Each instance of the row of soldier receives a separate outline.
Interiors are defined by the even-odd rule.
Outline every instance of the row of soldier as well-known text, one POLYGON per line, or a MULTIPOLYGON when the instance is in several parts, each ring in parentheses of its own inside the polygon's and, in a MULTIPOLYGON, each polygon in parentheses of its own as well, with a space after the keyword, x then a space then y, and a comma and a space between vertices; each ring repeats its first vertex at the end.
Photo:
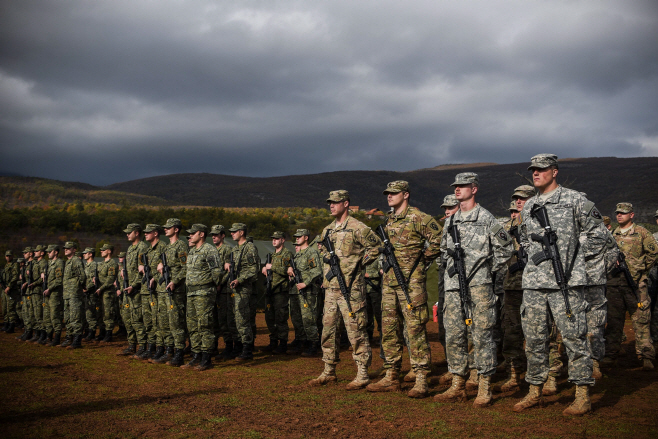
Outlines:
MULTIPOLYGON (((539 404, 543 395, 555 391, 561 343, 569 359, 569 381, 576 385, 576 399, 564 412, 575 416, 590 411, 589 388, 600 375, 599 367, 613 364, 619 352, 625 312, 631 313, 636 337, 636 352, 645 369, 653 369, 654 349, 649 327, 651 317, 646 278, 658 255, 655 238, 645 229, 633 223, 632 205, 620 202, 616 211, 619 227, 611 234, 597 208, 583 194, 557 184, 558 160, 553 154, 533 156, 530 166, 534 185, 517 187, 513 195, 513 220, 503 225, 475 201, 480 184, 476 173, 460 173, 453 184, 454 195, 445 198, 446 231, 430 216, 409 205, 411 191, 407 182, 390 182, 384 192, 391 210, 385 225, 375 232, 349 215, 349 192, 333 190, 327 200, 334 221, 317 237, 319 254, 309 243, 308 230, 295 233, 296 256, 283 247, 283 235, 272 235, 275 254, 261 270, 268 279, 267 323, 270 334, 269 351, 286 352, 288 308, 298 323, 306 354, 313 355, 321 345, 324 370, 310 385, 322 385, 336 380, 341 323, 347 332, 358 374, 346 388, 373 391, 399 391, 403 344, 408 347, 412 370, 405 380, 414 381, 409 397, 427 397, 431 358, 426 329, 429 318, 425 271, 439 257, 440 301, 437 314, 449 371, 440 379, 451 387, 435 396, 436 401, 453 402, 466 399, 466 379, 470 376, 479 389, 473 406, 486 407, 492 402, 492 377, 496 370, 498 346, 501 342, 509 377, 498 389, 503 392, 517 389, 523 372, 531 390, 514 408, 518 412, 539 404), (366 328, 381 306, 380 334, 385 376, 376 383, 370 383, 371 341, 366 328), (375 300, 369 314, 366 289, 381 285, 381 300, 375 300), (495 286, 503 283, 504 294, 497 295, 495 286), (622 267, 628 267, 629 281, 624 276, 622 267)), ((113 263, 123 287, 108 289, 122 298, 121 312, 130 343, 124 354, 180 366, 187 332, 193 355, 185 367, 208 368, 219 336, 223 337, 226 347, 220 358, 252 359, 255 330, 255 281, 260 261, 255 247, 248 242, 245 224, 234 224, 230 231, 237 245, 233 250, 223 243, 223 230, 214 226, 210 231, 217 248, 205 243, 208 228, 199 224, 192 225, 188 243, 180 243, 180 221, 172 219, 163 228, 171 244, 159 242, 160 226, 147 225, 142 242, 139 225, 131 224, 125 231, 131 244, 122 269, 113 263)), ((67 334, 71 333, 70 347, 80 346, 81 326, 77 319, 82 281, 68 296, 67 334)), ((82 264, 71 256, 64 269, 64 291, 71 276, 84 277, 82 264)), ((101 249, 105 261, 111 260, 111 246, 101 249)), ((67 256, 75 254, 75 243, 66 243, 67 256)), ((104 267, 97 277, 102 290, 108 280, 103 283, 104 267)), ((49 262, 57 276, 57 260, 49 262)))

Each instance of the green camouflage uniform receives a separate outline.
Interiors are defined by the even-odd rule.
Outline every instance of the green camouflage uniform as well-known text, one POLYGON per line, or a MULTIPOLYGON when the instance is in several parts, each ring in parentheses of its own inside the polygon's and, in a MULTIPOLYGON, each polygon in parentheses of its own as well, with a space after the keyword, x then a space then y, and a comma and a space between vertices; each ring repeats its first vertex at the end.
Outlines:
POLYGON ((112 332, 114 328, 116 320, 115 309, 115 303, 117 299, 115 283, 118 275, 118 262, 111 258, 98 264, 98 272, 100 285, 99 292, 100 303, 102 306, 101 313, 98 315, 102 317, 101 327, 108 331, 112 332))
POLYGON ((134 287, 130 295, 123 294, 127 299, 127 310, 131 311, 128 319, 124 318, 124 322, 128 335, 129 344, 136 344, 143 345, 147 343, 147 338, 144 324, 142 308, 142 298, 140 293, 142 285, 142 277, 138 270, 140 262, 140 255, 148 251, 148 244, 141 240, 139 243, 131 245, 127 251, 126 258, 129 281, 129 286, 134 287))
POLYGON ((254 343, 256 334, 253 330, 252 319, 252 303, 255 292, 254 284, 257 278, 259 263, 259 258, 257 250, 253 243, 247 241, 241 245, 235 246, 232 250, 238 282, 238 285, 234 292, 234 313, 237 328, 242 344, 250 344, 254 343))
MULTIPOLYGON (((236 341, 240 340, 235 321, 234 306, 234 291, 227 287, 228 279, 228 272, 224 272, 222 276, 221 282, 218 286, 217 303, 217 321, 215 325, 215 336, 218 340, 221 336, 226 344, 229 340, 236 341)), ((224 263, 229 263, 231 251, 234 248, 224 242, 221 246, 217 247, 219 254, 221 266, 224 267, 224 263)))
POLYGON ((628 231, 623 232, 618 226, 612 233, 618 245, 619 249, 626 257, 626 263, 638 289, 642 307, 638 308, 637 301, 634 293, 628 285, 623 273, 619 272, 609 278, 607 286, 608 312, 605 335, 606 341, 606 357, 614 358, 618 356, 621 346, 621 340, 626 312, 630 314, 635 335, 635 349, 638 357, 652 360, 656 357, 650 333, 650 323, 651 319, 650 302, 648 295, 647 274, 658 258, 658 244, 649 231, 643 227, 633 223, 628 231))
MULTIPOLYGON (((656 311, 656 302, 658 299, 658 258, 648 275, 649 282, 649 286, 648 290, 650 294, 652 302, 651 304, 652 310, 652 316, 650 328, 651 336, 654 343, 654 350, 658 345, 658 311, 656 311)), ((658 232, 653 234, 654 239, 658 242, 658 232)))
POLYGON ((67 335, 76 336, 81 335, 83 330, 85 306, 83 287, 86 285, 87 278, 85 272, 85 268, 80 258, 76 256, 73 256, 65 262, 63 281, 63 294, 65 305, 68 301, 68 314, 68 319, 66 329, 67 335))
POLYGON ((319 342, 319 337, 317 325, 317 312, 318 298, 320 291, 319 280, 322 274, 322 268, 320 256, 317 250, 311 247, 301 250, 294 255, 295 264, 301 275, 303 283, 307 285, 305 289, 306 299, 299 293, 296 284, 293 283, 290 289, 290 301, 292 310, 292 304, 296 302, 296 308, 300 311, 299 316, 300 320, 296 324, 301 326, 303 335, 301 339, 311 342, 319 342))
MULTIPOLYGON (((337 279, 327 280, 326 276, 331 271, 328 262, 324 267, 323 287, 325 291, 323 326, 321 341, 324 362, 328 364, 337 364, 339 360, 340 324, 341 316, 346 328, 348 337, 353 349, 352 356, 355 362, 363 366, 368 367, 371 361, 371 349, 366 331, 367 319, 365 292, 364 267, 371 263, 376 263, 381 241, 373 231, 367 226, 349 215, 341 225, 337 224, 335 220, 322 231, 321 237, 329 237, 334 246, 336 256, 339 258, 341 270, 350 293, 350 302, 354 317, 349 316, 347 304, 341 292, 337 279)), ((323 246, 321 256, 329 256, 323 246)))
MULTIPOLYGON (((267 297, 267 305, 265 311, 265 318, 269 333, 270 340, 281 340, 287 342, 289 329, 288 325, 289 309, 289 283, 287 270, 290 265, 290 261, 293 255, 287 248, 283 247, 280 251, 272 254, 272 291, 269 297, 267 297)), ((297 323, 293 319, 293 326, 297 323)))
MULTIPOLYGON (((520 312, 523 296, 522 280, 523 274, 523 270, 518 270, 515 264, 519 263, 517 252, 521 245, 513 238, 514 252, 512 257, 508 262, 508 270, 504 282, 504 291, 503 334, 503 348, 502 352, 508 368, 512 368, 518 372, 524 370, 526 366, 526 362, 524 348, 524 338, 520 312), (509 267, 515 267, 515 273, 510 273, 509 267)), ((508 232, 514 227, 519 228, 522 221, 520 216, 510 222, 506 228, 508 232)))
POLYGON ((33 330, 38 331, 43 329, 42 325, 43 303, 43 281, 41 278, 41 274, 45 272, 45 267, 47 263, 45 260, 37 261, 36 259, 31 262, 31 269, 28 275, 28 283, 34 286, 28 287, 29 301, 28 311, 31 324, 33 330))
POLYGON ((9 288, 9 293, 2 292, 3 295, 6 301, 6 311, 5 318, 11 323, 18 324, 19 320, 17 312, 17 305, 21 300, 19 279, 20 271, 18 262, 12 261, 6 264, 4 268, 4 281, 7 288, 9 288))
POLYGON ((366 303, 368 319, 366 330, 371 341, 373 337, 376 321, 380 337, 382 333, 382 313, 381 308, 382 294, 382 290, 380 269, 381 267, 379 262, 370 264, 366 268, 366 275, 365 279, 366 285, 366 303))
POLYGON ((64 261, 60 258, 48 261, 48 284, 49 294, 45 299, 45 305, 43 314, 44 328, 49 334, 52 331, 59 334, 62 330, 63 312, 64 308, 63 297, 63 289, 64 261))
POLYGON ((168 305, 165 292, 165 285, 158 282, 161 276, 157 269, 158 264, 161 262, 161 254, 166 250, 166 243, 159 241, 154 246, 147 242, 148 250, 140 257, 141 263, 145 263, 144 254, 148 258, 151 274, 155 282, 154 292, 149 295, 149 286, 145 284, 141 288, 142 307, 142 311, 147 343, 159 346, 164 346, 164 339, 169 332, 168 305))
POLYGON ((395 276, 392 268, 384 273, 382 281, 382 299, 381 303, 382 321, 382 347, 385 356, 384 369, 393 368, 399 372, 401 368, 403 347, 403 340, 401 336, 404 325, 407 333, 411 366, 415 372, 422 371, 430 372, 431 354, 427 339, 426 324, 429 319, 429 310, 427 304, 426 273, 425 266, 439 254, 441 241, 441 226, 430 216, 409 205, 401 214, 389 213, 385 227, 403 275, 408 284, 408 292, 412 308, 408 308, 406 298, 395 276))
POLYGON ((174 290, 172 295, 165 293, 163 295, 166 301, 166 306, 168 311, 167 316, 163 316, 163 320, 167 317, 169 325, 169 335, 165 336, 164 346, 173 346, 177 349, 184 349, 186 336, 186 306, 187 298, 185 285, 187 274, 187 262, 189 247, 187 243, 184 239, 179 239, 174 243, 168 245, 165 250, 167 259, 171 272, 171 280, 174 284, 174 290))
POLYGON ((94 278, 100 264, 92 260, 91 262, 85 263, 86 285, 85 289, 88 291, 85 293, 86 305, 86 319, 89 330, 93 333, 102 326, 102 313, 101 308, 102 300, 99 291, 94 291, 95 289, 94 278))

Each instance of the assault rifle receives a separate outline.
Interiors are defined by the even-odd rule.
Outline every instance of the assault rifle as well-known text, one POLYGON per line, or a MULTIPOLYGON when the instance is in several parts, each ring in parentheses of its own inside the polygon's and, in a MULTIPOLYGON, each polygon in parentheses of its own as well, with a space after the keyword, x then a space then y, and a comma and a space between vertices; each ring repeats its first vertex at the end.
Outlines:
MULTIPOLYGON (((322 241, 322 245, 329 254, 328 260, 324 260, 330 265, 330 270, 325 277, 329 282, 334 278, 336 278, 343 296, 346 302, 350 318, 355 316, 352 310, 350 298, 350 290, 346 284, 343 274, 340 267, 340 261, 334 250, 328 232, 322 241)), ((352 280, 353 283, 354 278, 352 280)))
POLYGON ((472 314, 468 303, 470 300, 470 291, 468 285, 468 279, 466 275, 465 260, 465 252, 461 245, 461 240, 458 228, 454 223, 454 216, 452 216, 448 230, 449 235, 452 239, 454 245, 454 249, 447 249, 448 254, 453 260, 453 264, 448 270, 449 277, 453 278, 456 273, 458 278, 460 302, 461 302, 465 325, 470 326, 472 323, 472 314))
MULTIPOLYGON (((291 267, 293 271, 295 284, 303 283, 301 273, 297 268, 293 258, 291 258, 290 261, 291 267)), ((306 288, 298 290, 304 301, 304 307, 308 309, 308 303, 306 291, 306 288)))
MULTIPOLYGON (((162 264, 163 264, 162 272, 162 276, 159 281, 160 284, 165 284, 166 287, 171 281, 171 271, 167 261, 166 253, 164 251, 161 255, 162 264)), ((166 290, 170 297, 173 293, 173 290, 170 290, 167 286, 166 290)))
POLYGON ((517 226, 516 225, 510 228, 509 232, 514 238, 519 246, 519 249, 514 251, 513 255, 517 256, 517 261, 509 267, 509 273, 513 274, 519 271, 523 271, 527 263, 528 256, 520 242, 520 234, 517 226))
POLYGON ((641 308, 642 304, 640 298, 638 288, 631 274, 626 261, 626 257, 624 253, 620 250, 618 254, 617 265, 616 270, 617 272, 621 271, 623 273, 627 283, 629 287, 633 292, 635 296, 638 308, 641 308))
POLYGON ((536 266, 547 260, 551 260, 556 282, 562 293, 565 302, 566 314, 569 319, 573 317, 568 296, 568 280, 565 274, 563 265, 559 254, 559 250, 557 244, 558 238, 556 233, 551 227, 546 207, 535 204, 531 210, 531 217, 536 219, 544 230, 544 235, 534 234, 530 236, 533 241, 541 243, 543 251, 537 253, 531 257, 533 262, 536 266))
POLYGON ((233 282, 236 278, 236 270, 233 252, 231 252, 229 263, 229 274, 228 272, 229 278, 229 284, 233 282))
POLYGON ((144 275, 142 280, 142 284, 146 284, 149 293, 150 299, 150 303, 151 307, 156 306, 153 297, 153 290, 151 287, 151 279, 153 279, 149 262, 148 257, 145 253, 143 256, 144 266, 144 275))
MULTIPOLYGON (((271 296, 272 290, 272 284, 273 276, 272 272, 269 268, 268 270, 266 270, 265 284, 266 290, 266 294, 268 297, 271 296)), ((272 263, 272 256, 269 252, 266 256, 266 265, 272 263)))
MULTIPOLYGON (((48 289, 48 266, 47 266, 45 271, 43 274, 43 291, 49 290, 48 289)), ((45 308, 46 302, 46 297, 43 293, 42 296, 42 306, 44 306, 45 308)))
POLYGON ((408 291, 408 283, 422 256, 422 249, 410 272, 408 281, 405 277, 395 255, 395 250, 389 239, 388 234, 381 223, 376 229, 376 233, 380 238, 384 244, 383 250, 384 258, 382 268, 385 273, 392 269, 398 284, 404 294, 408 309, 411 310, 413 308, 408 291))
POLYGON ((124 258, 121 269, 122 276, 123 278, 122 287, 123 287, 121 291, 123 296, 124 295, 126 294, 125 291, 129 286, 127 264, 126 258, 124 258))
POLYGON ((27 271, 28 273, 27 266, 27 262, 25 262, 21 271, 20 277, 21 281, 21 295, 23 295, 24 296, 28 294, 23 294, 23 291, 27 292, 27 271))

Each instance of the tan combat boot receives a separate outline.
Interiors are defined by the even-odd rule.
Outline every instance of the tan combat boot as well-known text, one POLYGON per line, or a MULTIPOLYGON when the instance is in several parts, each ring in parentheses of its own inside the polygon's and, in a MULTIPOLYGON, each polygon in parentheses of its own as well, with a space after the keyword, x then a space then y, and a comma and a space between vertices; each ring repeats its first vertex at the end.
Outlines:
POLYGON ((336 365, 330 364, 325 363, 325 367, 323 372, 316 378, 308 382, 308 385, 313 387, 328 384, 326 383, 338 381, 335 373, 336 365))
POLYGON ((601 380, 603 376, 600 367, 599 361, 595 360, 593 360, 593 366, 592 377, 596 380, 601 380))
POLYGON ((520 385, 519 381, 520 375, 514 367, 510 367, 510 373, 508 378, 502 385, 498 385, 494 386, 494 390, 498 392, 506 392, 516 390, 518 390, 520 385))
POLYGON ((645 358, 643 361, 643 365, 642 370, 646 371, 650 371, 654 370, 654 366, 652 361, 649 359, 645 358))
POLYGON ((386 370, 385 376, 379 381, 375 383, 369 384, 366 388, 367 391, 374 392, 385 392, 400 391, 399 372, 391 368, 386 370))
POLYGON ((450 402, 464 402, 467 398, 465 387, 465 378, 458 375, 453 375, 452 384, 450 388, 446 391, 442 393, 438 394, 434 396, 434 401, 447 403, 450 402))
POLYGON ((453 375, 452 373, 448 371, 439 377, 439 383, 442 385, 447 385, 451 384, 453 379, 453 375))
POLYGON ((412 398, 425 398, 428 394, 428 386, 426 377, 428 372, 421 370, 415 374, 415 384, 413 388, 409 391, 407 395, 412 398))
POLYGON ((479 376, 476 369, 471 369, 469 378, 466 382, 466 389, 469 390, 473 390, 478 388, 479 378, 479 376))
POLYGON ((591 404, 589 394, 589 385, 576 385, 575 399, 573 403, 563 411, 564 415, 580 416, 591 411, 591 404))
POLYGON ((406 376, 405 374, 405 376, 403 380, 405 382, 415 382, 416 380, 416 375, 413 369, 413 367, 406 376))
POLYGON ((349 383, 346 387, 347 390, 356 390, 364 388, 370 383, 370 379, 367 370, 367 366, 357 362, 357 374, 353 381, 349 383))
POLYGON ((546 396, 550 396, 554 395, 558 393, 557 382, 556 377, 554 377, 549 375, 547 380, 543 385, 542 391, 542 395, 546 396))
POLYGON ((474 407, 479 408, 483 408, 491 405, 492 397, 491 376, 482 376, 479 378, 478 389, 478 393, 473 405, 474 407))
POLYGON ((521 412, 526 409, 543 403, 542 398, 542 387, 538 385, 532 385, 531 383, 530 387, 529 392, 521 401, 514 405, 513 410, 516 412, 521 412))

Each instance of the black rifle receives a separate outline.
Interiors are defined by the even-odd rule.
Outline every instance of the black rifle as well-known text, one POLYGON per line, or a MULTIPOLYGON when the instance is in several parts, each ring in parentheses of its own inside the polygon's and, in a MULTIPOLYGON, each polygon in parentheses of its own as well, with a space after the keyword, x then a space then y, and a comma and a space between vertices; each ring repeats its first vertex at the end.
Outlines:
POLYGON ((96 292, 97 292, 100 287, 100 284, 98 278, 98 276, 97 263, 94 268, 93 285, 93 287, 92 287, 86 291, 86 293, 87 297, 96 292))
POLYGON ((27 263, 24 263, 23 267, 22 267, 20 276, 21 280, 21 295, 25 296, 28 294, 23 294, 23 291, 27 292, 27 271, 28 273, 27 267, 27 263))
MULTIPOLYGON (((43 291, 49 290, 48 289, 48 266, 46 266, 46 269, 44 273, 43 282, 43 291)), ((42 295, 42 306, 45 306, 46 302, 46 297, 43 293, 42 295)))
MULTIPOLYGON (((163 266, 162 272, 162 276, 159 281, 160 285, 164 283, 167 286, 171 281, 171 271, 167 261, 166 253, 163 252, 161 255, 161 258, 163 266)), ((173 293, 173 290, 171 290, 167 287, 166 290, 170 297, 173 293)))
MULTIPOLYGON (((327 234, 322 241, 322 245, 330 255, 327 261, 330 267, 330 270, 325 277, 329 281, 336 277, 339 287, 348 307, 349 316, 354 318, 354 314, 352 310, 350 298, 350 290, 346 284, 343 274, 340 267, 340 261, 334 249, 328 233, 327 234)), ((356 273, 356 268, 353 274, 354 276, 356 273)), ((353 276, 352 281, 353 283, 354 278, 353 276)))
POLYGON ((122 271, 121 269, 123 280, 122 287, 123 287, 121 291, 122 295, 128 294, 124 291, 129 287, 128 273, 127 268, 127 262, 125 257, 122 264, 122 271))
POLYGON ((520 242, 520 234, 517 226, 516 225, 510 228, 509 232, 514 238, 519 246, 518 250, 514 251, 513 255, 517 257, 517 261, 509 267, 509 273, 513 274, 519 271, 523 271, 527 263, 528 256, 520 242))
POLYGON ((142 280, 142 284, 146 284, 149 294, 151 307, 155 306, 155 303, 153 299, 153 290, 151 287, 151 282, 152 276, 151 269, 149 263, 148 257, 145 253, 143 256, 144 266, 144 275, 142 280))
POLYGON ((565 302, 566 314, 569 319, 573 318, 568 296, 568 280, 565 274, 559 251, 557 244, 558 238, 556 233, 551 227, 546 207, 535 204, 531 210, 531 217, 536 219, 544 230, 544 235, 534 234, 530 234, 533 241, 541 243, 543 251, 537 253, 531 257, 533 262, 536 266, 547 260, 551 261, 556 281, 562 293, 565 302))
MULTIPOLYGON (((266 289, 266 294, 269 298, 272 292, 272 284, 273 276, 272 271, 268 269, 267 271, 266 269, 265 285, 266 289)), ((272 256, 269 252, 266 256, 266 265, 272 263, 272 256)))
POLYGON ((239 275, 240 266, 243 252, 245 247, 243 247, 243 248, 240 252, 238 259, 237 266, 234 259, 233 252, 231 252, 229 264, 229 283, 232 283, 239 275))
POLYGON ((376 232, 384 244, 383 250, 384 258, 382 269, 385 273, 392 269, 397 282, 404 294, 408 309, 411 310, 413 307, 408 291, 408 283, 422 256, 422 249, 410 272, 408 280, 405 277, 395 255, 395 250, 384 227, 381 223, 377 228, 376 232))
POLYGON ((618 254, 617 266, 615 271, 619 272, 620 270, 623 274, 629 287, 633 292, 635 296, 637 303, 638 308, 641 308, 642 304, 640 298, 638 289, 636 284, 634 280, 626 263, 626 257, 624 253, 620 250, 618 254))
MULTIPOLYGON (((291 267, 293 271, 295 284, 303 283, 302 282, 302 278, 301 273, 297 268, 293 258, 291 258, 290 261, 291 267)), ((305 308, 308 308, 308 301, 307 299, 306 288, 298 290, 303 299, 305 308)))
POLYGON ((472 314, 468 303, 470 300, 470 291, 468 285, 468 279, 466 275, 465 258, 465 252, 461 245, 461 240, 458 228, 454 223, 454 216, 452 216, 448 228, 448 232, 454 244, 454 249, 447 249, 448 254, 453 260, 453 264, 448 270, 449 277, 453 278, 456 273, 458 278, 460 302, 461 302, 465 325, 470 326, 472 323, 472 314))

